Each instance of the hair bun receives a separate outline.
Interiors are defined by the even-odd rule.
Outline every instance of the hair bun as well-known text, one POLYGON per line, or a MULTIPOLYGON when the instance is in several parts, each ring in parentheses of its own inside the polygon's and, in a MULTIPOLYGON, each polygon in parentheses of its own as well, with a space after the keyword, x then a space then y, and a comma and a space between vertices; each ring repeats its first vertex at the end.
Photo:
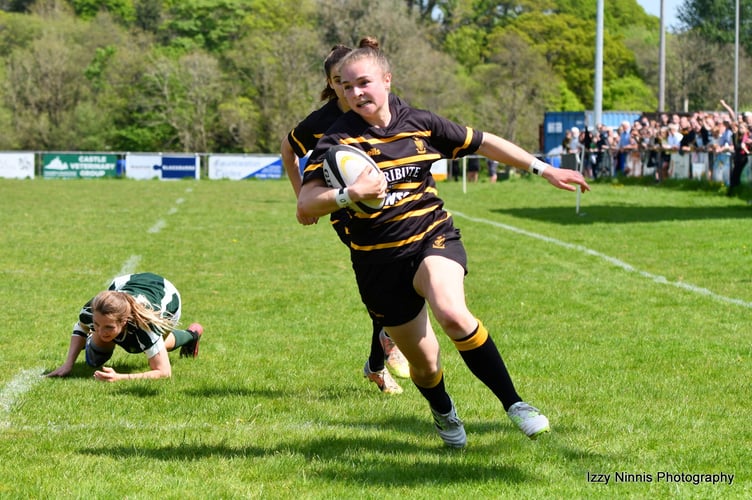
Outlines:
POLYGON ((379 50, 379 43, 377 39, 373 37, 368 36, 361 39, 358 45, 359 48, 370 48, 375 50, 379 50))

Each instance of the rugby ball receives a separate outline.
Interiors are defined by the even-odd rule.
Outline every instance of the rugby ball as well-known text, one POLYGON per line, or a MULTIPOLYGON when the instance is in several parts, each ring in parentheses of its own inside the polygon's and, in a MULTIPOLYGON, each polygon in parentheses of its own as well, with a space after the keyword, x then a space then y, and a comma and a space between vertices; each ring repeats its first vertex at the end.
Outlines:
MULTIPOLYGON (((370 166, 374 167, 373 175, 378 175, 379 169, 377 165, 363 150, 347 145, 336 145, 329 148, 324 158, 323 165, 323 171, 326 183, 331 187, 338 189, 352 185, 363 171, 370 166)), ((354 202, 348 207, 356 211, 369 214, 377 212, 384 206, 384 199, 373 199, 354 202)))

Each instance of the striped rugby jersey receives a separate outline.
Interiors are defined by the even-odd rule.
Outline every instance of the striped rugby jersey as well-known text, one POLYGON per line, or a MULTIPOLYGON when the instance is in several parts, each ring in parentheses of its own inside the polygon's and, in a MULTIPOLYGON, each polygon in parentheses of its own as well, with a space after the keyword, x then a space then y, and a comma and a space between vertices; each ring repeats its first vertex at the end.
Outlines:
MULTIPOLYGON (((330 100, 321 107, 310 114, 293 129, 288 134, 287 139, 297 157, 302 158, 310 151, 314 149, 319 139, 332 124, 344 114, 338 105, 337 98, 330 100)), ((350 217, 347 210, 338 210, 330 214, 330 222, 340 238, 344 242, 348 242, 349 238, 345 231, 345 227, 350 217)))
POLYGON ((367 152, 384 173, 388 182, 387 198, 383 210, 371 215, 351 211, 351 219, 348 225, 351 241, 350 245, 353 259, 364 258, 386 261, 416 254, 430 237, 452 228, 451 216, 443 209, 443 201, 439 198, 435 182, 430 172, 432 163, 442 158, 456 158, 473 153, 481 146, 482 132, 455 123, 428 111, 413 108, 398 100, 390 99, 391 123, 385 128, 372 127, 353 111, 344 114, 319 141, 305 169, 303 183, 316 179, 324 180, 322 166, 323 158, 328 148, 337 144, 349 144, 367 152))
MULTIPOLYGON (((151 273, 139 273, 120 276, 114 278, 107 289, 125 292, 141 301, 149 303, 154 310, 161 311, 163 317, 171 317, 176 323, 179 319, 181 311, 181 303, 180 294, 171 282, 161 276, 151 273)), ((123 334, 114 339, 115 343, 131 353, 145 352, 151 354, 150 350, 161 344, 161 336, 156 332, 150 330, 146 331, 129 322, 123 334)), ((91 308, 92 298, 84 305, 79 314, 79 320, 74 327, 73 335, 87 336, 86 332, 81 328, 82 324, 93 330, 93 314, 91 308)))
POLYGON ((337 99, 332 99, 318 109, 314 111, 310 114, 293 129, 288 134, 288 140, 294 152, 299 158, 303 158, 308 152, 314 149, 319 138, 323 136, 325 131, 343 114, 342 110, 339 108, 337 99))
MULTIPOLYGON (((322 106, 310 114, 288 133, 288 140, 294 152, 299 158, 303 158, 309 151, 313 151, 318 141, 324 134, 327 130, 333 124, 344 114, 338 105, 338 100, 335 98, 330 100, 322 106)), ((400 99, 396 96, 390 93, 389 100, 390 103, 400 103, 400 99)))

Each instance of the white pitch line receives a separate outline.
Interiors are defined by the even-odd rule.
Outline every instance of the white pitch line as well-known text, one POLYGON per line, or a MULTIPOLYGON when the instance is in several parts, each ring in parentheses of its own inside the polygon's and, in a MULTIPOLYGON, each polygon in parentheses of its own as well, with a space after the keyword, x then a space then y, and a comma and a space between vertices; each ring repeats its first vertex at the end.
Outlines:
POLYGON ((160 219, 156 221, 156 222, 152 227, 148 229, 148 233, 157 233, 167 225, 165 220, 161 219, 160 219))
POLYGON ((44 370, 40 368, 23 370, 17 375, 4 387, 0 393, 0 428, 8 428, 11 424, 9 418, 11 411, 21 397, 26 393, 37 383, 41 381, 42 375, 44 370))
MULTIPOLYGON (((149 228, 147 232, 152 234, 160 232, 163 228, 167 226, 166 220, 160 218, 156 222, 151 228, 149 228)), ((175 207, 171 207, 168 211, 168 215, 173 215, 179 210, 175 207)), ((177 205, 181 205, 186 200, 183 198, 177 198, 175 202, 177 205)))
POLYGON ((669 281, 666 277, 640 270, 629 264, 616 258, 577 244, 573 244, 498 222, 479 218, 471 217, 460 212, 449 210, 453 214, 459 216, 471 221, 486 224, 512 232, 559 246, 565 248, 581 252, 604 260, 628 272, 636 273, 657 283, 677 287, 697 294, 704 295, 716 300, 752 309, 752 303, 744 300, 728 297, 715 293, 708 289, 687 283, 683 282, 669 281))
MULTIPOLYGON (((120 270, 115 276, 121 276, 134 273, 137 268, 139 263, 140 263, 141 257, 140 255, 131 255, 128 259, 123 265, 120 270)), ((108 281, 107 286, 110 282, 108 281)))
MULTIPOLYGON (((142 430, 143 423, 119 420, 117 421, 109 421, 105 424, 97 423, 79 423, 73 424, 65 422, 56 422, 50 421, 39 423, 15 426, 16 430, 38 433, 61 432, 73 432, 100 431, 104 428, 111 430, 142 430)), ((288 431, 298 431, 309 428, 335 431, 343 429, 366 431, 379 430, 378 426, 363 424, 329 424, 321 422, 304 422, 295 424, 283 423, 269 423, 264 426, 265 432, 272 432, 282 433, 288 431)), ((236 430, 245 428, 254 429, 258 427, 251 421, 240 423, 235 422, 227 423, 213 423, 188 421, 184 423, 167 423, 150 426, 151 430, 167 433, 171 433, 188 430, 206 430, 227 429, 236 430)))

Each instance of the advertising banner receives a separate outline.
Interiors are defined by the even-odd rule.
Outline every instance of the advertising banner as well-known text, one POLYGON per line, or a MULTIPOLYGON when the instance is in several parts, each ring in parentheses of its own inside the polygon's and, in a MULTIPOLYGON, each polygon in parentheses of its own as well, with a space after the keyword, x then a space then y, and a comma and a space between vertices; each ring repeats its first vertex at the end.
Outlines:
POLYGON ((160 178, 162 157, 158 154, 140 154, 128 153, 125 159, 125 176, 128 178, 142 180, 160 178))
POLYGON ((208 159, 208 173, 209 179, 229 179, 238 180, 251 178, 270 179, 281 179, 283 170, 280 155, 210 155, 208 159))
POLYGON ((127 178, 142 180, 158 178, 163 180, 172 179, 191 178, 198 179, 200 172, 200 164, 198 155, 186 155, 168 154, 170 155, 128 153, 125 159, 125 174, 127 178))
POLYGON ((685 179, 689 178, 690 170, 690 159, 689 155, 675 153, 671 153, 671 166, 672 178, 681 179, 685 179))
POLYGON ((188 178, 199 179, 200 173, 200 163, 198 155, 163 155, 161 166, 161 179, 165 180, 170 179, 179 179, 188 178))
POLYGON ((34 178, 35 174, 34 169, 34 153, 28 152, 0 152, 0 178, 16 178, 21 179, 30 178, 34 178))
POLYGON ((80 153, 44 153, 42 156, 42 176, 45 178, 91 178, 112 177, 116 177, 116 168, 118 156, 114 154, 80 153))

